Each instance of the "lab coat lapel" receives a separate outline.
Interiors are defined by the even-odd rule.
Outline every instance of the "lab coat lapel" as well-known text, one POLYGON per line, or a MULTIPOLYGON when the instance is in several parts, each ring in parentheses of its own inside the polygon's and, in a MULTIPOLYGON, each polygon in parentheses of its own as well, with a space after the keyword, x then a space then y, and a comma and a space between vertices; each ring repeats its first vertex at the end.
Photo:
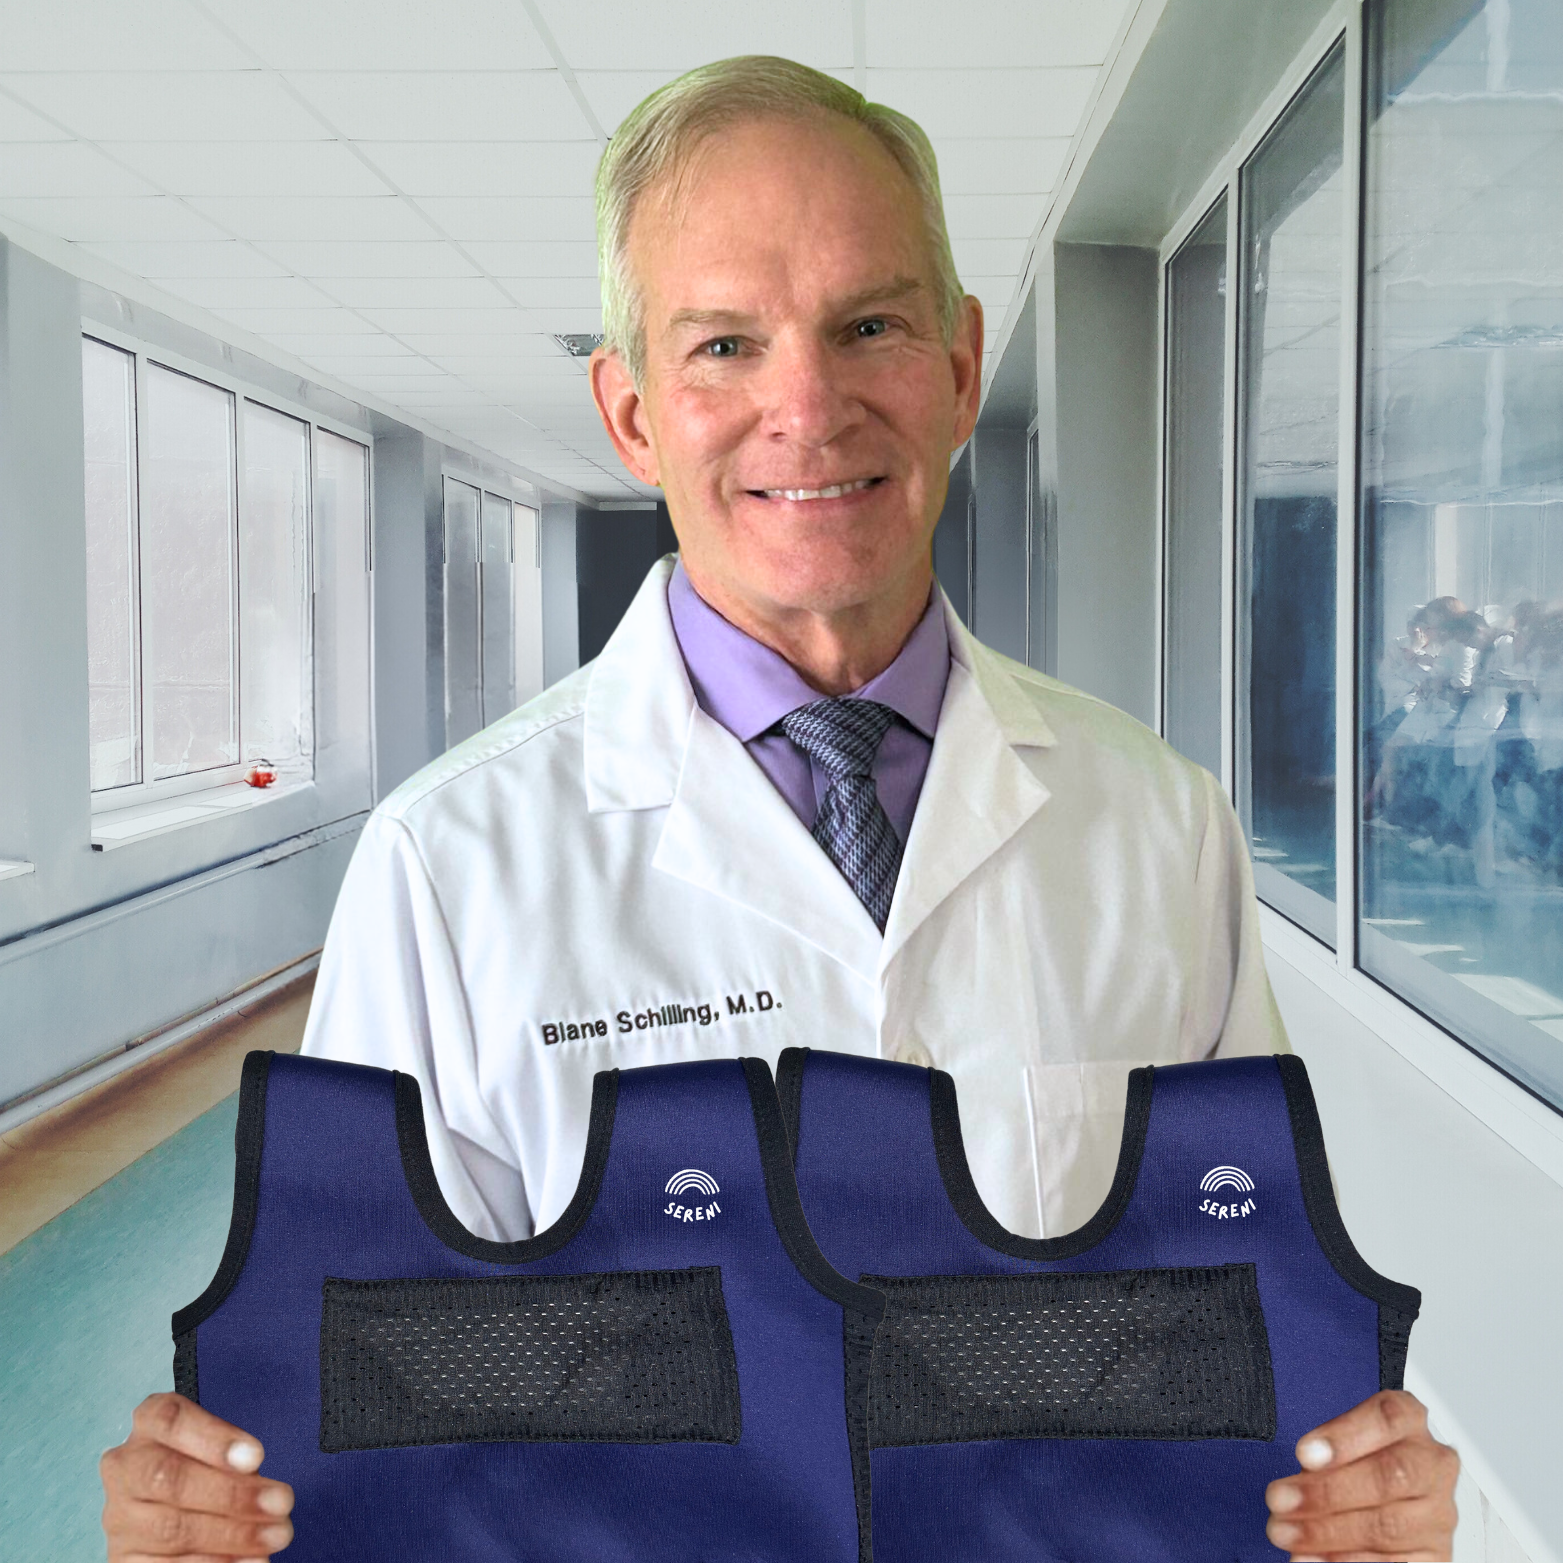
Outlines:
POLYGON ((1050 794, 1016 752, 1017 748, 1054 746, 1056 739, 1030 697, 1018 684, 1006 661, 971 637, 945 599, 951 646, 951 668, 928 768, 904 854, 881 952, 882 971, 921 925, 979 867, 1003 847, 1045 804, 1050 794))
POLYGON ((873 982, 879 963, 881 936, 865 908, 785 800, 735 737, 697 707, 691 715, 683 768, 652 865, 766 918, 873 982))

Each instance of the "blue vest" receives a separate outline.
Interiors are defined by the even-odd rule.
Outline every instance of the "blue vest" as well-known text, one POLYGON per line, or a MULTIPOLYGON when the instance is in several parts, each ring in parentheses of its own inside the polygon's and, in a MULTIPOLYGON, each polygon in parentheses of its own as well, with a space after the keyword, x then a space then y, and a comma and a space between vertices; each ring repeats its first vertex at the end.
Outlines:
POLYGON ((1247 1058, 1133 1070, 1118 1172, 1104 1205, 1080 1231, 1052 1239, 1026 1239, 1005 1231, 982 1204, 968 1169, 953 1083, 944 1072, 802 1048, 782 1053, 777 1079, 808 1223, 834 1268, 885 1293, 888 1309, 867 1365, 873 1524, 876 1563, 1256 1563, 1280 1556, 1265 1538, 1265 1484, 1298 1469, 1293 1448, 1300 1435, 1401 1380, 1408 1336, 1421 1296, 1373 1272, 1352 1247, 1333 1199, 1317 1113, 1303 1063, 1294 1056, 1247 1058))
POLYGON ((845 1364, 854 1340, 871 1338, 884 1302, 827 1267, 803 1222, 771 1074, 762 1060, 722 1060, 598 1074, 581 1180, 560 1221, 532 1239, 506 1243, 477 1239, 448 1210, 431 1169, 417 1082, 399 1073, 308 1058, 252 1052, 243 1066, 234 1218, 218 1274, 200 1299, 174 1316, 176 1389, 264 1442, 267 1474, 293 1484, 297 1532, 288 1563, 646 1563, 856 1562, 867 1557, 866 1440, 861 1401, 848 1413, 845 1364))

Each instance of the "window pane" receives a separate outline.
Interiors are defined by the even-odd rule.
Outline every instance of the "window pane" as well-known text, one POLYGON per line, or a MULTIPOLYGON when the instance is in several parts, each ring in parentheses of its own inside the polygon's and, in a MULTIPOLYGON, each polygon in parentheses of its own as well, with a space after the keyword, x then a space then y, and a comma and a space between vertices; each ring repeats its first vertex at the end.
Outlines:
POLYGON ((1388 0, 1370 12, 1370 90, 1365 203, 1363 480, 1361 964, 1538 1093, 1563 1105, 1563 443, 1563 9, 1553 0, 1497 0, 1452 11, 1413 0, 1388 0))
POLYGON ((478 585, 480 495, 475 487, 447 478, 444 483, 445 564, 444 568, 446 728, 447 746, 454 746, 482 728, 481 651, 481 602, 478 585))
POLYGON ((240 550, 240 703, 244 761, 264 758, 295 774, 309 772, 312 760, 312 659, 310 654, 309 483, 309 424, 247 400, 244 405, 244 487, 240 550))
POLYGON ((315 436, 314 536, 317 588, 322 608, 315 630, 317 705, 317 765, 327 774, 333 770, 333 751, 343 751, 344 764, 358 771, 368 763, 370 729, 368 532, 369 512, 369 451, 364 446, 316 427, 315 436))
POLYGON ((1220 777, 1222 768, 1222 551, 1224 479, 1227 199, 1224 194, 1168 264, 1166 279, 1167 347, 1164 735, 1182 753, 1220 777))
POLYGON ((1242 171, 1242 290, 1239 297, 1241 397, 1238 655, 1237 802, 1251 841, 1258 893, 1280 911, 1332 946, 1335 942, 1335 767, 1336 553, 1343 232, 1344 47, 1337 44, 1242 171))
POLYGON ((512 507, 509 499, 486 492, 483 497, 482 576, 482 692, 484 725, 490 724, 514 709, 514 663, 512 610, 511 549, 512 507))
POLYGON ((91 789, 102 790, 137 783, 140 779, 140 701, 136 642, 138 598, 135 563, 135 387, 133 355, 84 337, 82 347, 87 547, 87 587, 91 789))
POLYGON ((141 549, 144 667, 149 712, 151 780, 183 775, 238 761, 234 663, 234 564, 235 538, 233 396, 215 386, 149 363, 144 376, 145 403, 141 431, 141 549))

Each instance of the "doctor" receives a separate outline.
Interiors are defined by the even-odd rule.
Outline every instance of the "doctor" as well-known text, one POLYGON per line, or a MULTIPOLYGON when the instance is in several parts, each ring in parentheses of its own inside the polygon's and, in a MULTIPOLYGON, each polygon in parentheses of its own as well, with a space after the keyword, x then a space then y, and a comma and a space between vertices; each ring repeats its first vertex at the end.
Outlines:
MULTIPOLYGON (((1285 1048, 1263 966, 1246 853, 1233 813, 1214 781, 1120 712, 990 652, 971 638, 932 581, 930 549, 953 451, 973 433, 980 389, 982 310, 955 279, 929 144, 914 125, 814 71, 752 58, 694 71, 640 106, 613 137, 598 177, 606 339, 590 365, 596 405, 628 469, 665 492, 681 555, 653 570, 598 661, 426 768, 375 810, 347 873, 322 964, 304 1050, 411 1072, 422 1084, 433 1164, 452 1208, 476 1233, 509 1239, 549 1225, 569 1202, 580 1168, 592 1076, 600 1069, 812 1045, 938 1064, 957 1078, 977 1186, 1002 1223, 1031 1235, 1079 1226, 1107 1191, 1130 1066, 1285 1048)), ((1272 1538, 1295 1557, 1448 1558, 1454 1463, 1409 1395, 1382 1395, 1320 1432, 1307 1473, 1271 1488, 1272 1538)), ((258 1556, 287 1544, 287 1487, 258 1477, 255 1441, 171 1394, 144 1403, 130 1441, 104 1457, 110 1558, 258 1556)))

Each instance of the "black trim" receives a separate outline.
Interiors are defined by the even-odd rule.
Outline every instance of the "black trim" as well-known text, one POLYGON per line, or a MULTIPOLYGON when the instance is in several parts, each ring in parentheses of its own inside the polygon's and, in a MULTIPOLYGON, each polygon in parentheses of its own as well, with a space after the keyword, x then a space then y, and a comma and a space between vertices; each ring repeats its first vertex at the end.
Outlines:
POLYGON ((1275 1055, 1285 1093, 1304 1204, 1316 1241, 1338 1275, 1363 1296, 1414 1321, 1422 1305, 1420 1291, 1387 1278, 1369 1266, 1356 1249, 1343 1223, 1332 1187, 1320 1120, 1305 1063, 1294 1054, 1275 1055))
POLYGON ((843 1345, 846 1418, 859 1537, 859 1563, 872 1563, 872 1531, 870 1389, 874 1345, 879 1323, 851 1310, 844 1310, 843 1345))
POLYGON ((769 1066, 760 1058, 747 1057, 740 1059, 749 1091, 772 1221, 787 1254, 802 1277, 822 1295, 845 1308, 862 1313, 876 1323, 883 1317, 885 1303, 881 1293, 848 1279, 832 1267, 819 1248, 805 1218, 792 1165, 781 1108, 769 1066))
POLYGON ((195 1379, 195 1341, 191 1332, 214 1313, 229 1296, 244 1269, 254 1229, 259 1191, 268 1080, 273 1051, 248 1052, 242 1066, 237 1119, 235 1129, 235 1176, 232 1212, 225 1247, 213 1279, 197 1299, 172 1315, 172 1333, 176 1343, 176 1375, 186 1367, 177 1348, 181 1336, 192 1335, 188 1344, 188 1372, 192 1383, 195 1379))
POLYGON ((1075 1257, 1105 1240, 1126 1211, 1138 1177, 1150 1117, 1154 1066, 1146 1066, 1130 1071, 1123 1134, 1113 1183, 1102 1205, 1083 1227, 1055 1238, 1028 1238, 1005 1229, 984 1205, 971 1174, 963 1142, 956 1087, 949 1073, 935 1069, 929 1071, 930 1118, 936 1156, 946 1193, 957 1216, 978 1241, 1003 1254, 1029 1260, 1054 1260, 1075 1257))
POLYGON ((792 1165, 796 1166, 798 1156, 803 1082, 810 1049, 806 1047, 788 1047, 779 1054, 775 1077, 775 1085, 790 1148, 792 1165))
POLYGON ((419 1084, 413 1076, 394 1071, 396 1126, 405 1180, 419 1213, 436 1238, 458 1254, 484 1261, 515 1264, 544 1258, 563 1248, 580 1232, 596 1203, 608 1158, 616 1109, 618 1069, 599 1071, 594 1078, 588 1132, 580 1178, 573 1197, 555 1224, 531 1238, 506 1242, 481 1238, 464 1226, 451 1211, 435 1177, 429 1152, 419 1084))

